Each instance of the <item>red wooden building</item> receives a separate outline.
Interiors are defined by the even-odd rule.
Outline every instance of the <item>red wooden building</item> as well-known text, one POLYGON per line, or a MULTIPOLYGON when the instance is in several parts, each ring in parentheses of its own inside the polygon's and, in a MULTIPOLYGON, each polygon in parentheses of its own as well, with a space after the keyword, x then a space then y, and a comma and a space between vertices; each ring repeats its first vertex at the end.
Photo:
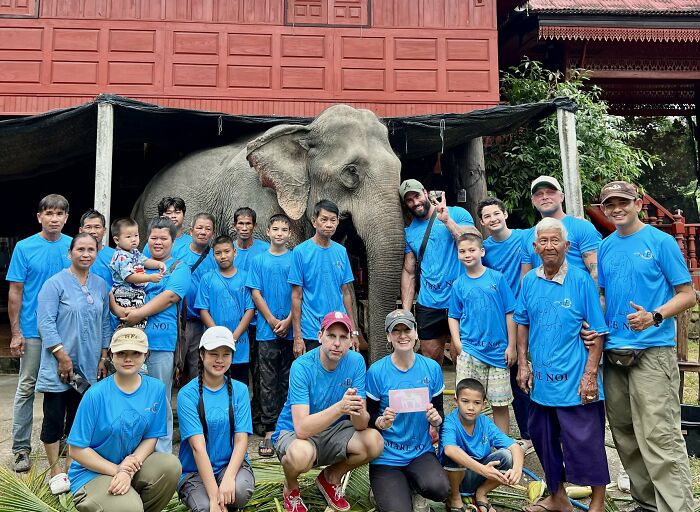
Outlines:
POLYGON ((101 93, 114 93, 166 106, 244 114, 313 116, 331 104, 341 102, 369 108, 382 117, 443 112, 465 112, 498 104, 497 0, 0 0, 0 115, 33 114, 84 103, 101 93))

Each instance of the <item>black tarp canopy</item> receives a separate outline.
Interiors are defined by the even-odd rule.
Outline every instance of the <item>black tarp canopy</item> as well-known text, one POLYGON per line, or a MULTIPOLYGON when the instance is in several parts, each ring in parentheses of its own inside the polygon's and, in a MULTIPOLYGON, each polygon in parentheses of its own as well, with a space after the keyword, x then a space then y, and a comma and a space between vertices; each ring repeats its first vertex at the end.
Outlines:
MULTIPOLYGON (((304 124, 310 122, 310 118, 300 118, 261 116, 245 116, 163 107, 113 95, 100 95, 94 101, 77 107, 53 111, 38 115, 0 121, 0 181, 28 178, 49 172, 58 172, 95 155, 98 104, 106 102, 114 106, 114 148, 147 143, 164 145, 189 150, 222 145, 249 133, 256 133, 281 123, 304 124)), ((414 159, 450 149, 475 137, 505 134, 550 115, 560 108, 574 112, 576 104, 568 98, 560 97, 550 101, 512 106, 501 106, 459 114, 437 114, 405 117, 383 118, 388 128, 391 145, 400 159, 414 159)))

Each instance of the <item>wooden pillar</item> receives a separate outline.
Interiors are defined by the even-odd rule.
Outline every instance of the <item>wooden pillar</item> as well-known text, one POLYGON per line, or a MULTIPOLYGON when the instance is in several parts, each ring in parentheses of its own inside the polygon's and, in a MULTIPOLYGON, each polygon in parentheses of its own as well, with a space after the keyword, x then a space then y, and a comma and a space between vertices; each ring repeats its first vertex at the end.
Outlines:
POLYGON ((114 118, 113 105, 110 103, 98 103, 96 152, 95 175, 94 208, 105 216, 107 231, 103 240, 103 244, 107 245, 107 239, 110 221, 113 145, 113 138, 114 118))
POLYGON ((566 213, 570 215, 583 218, 584 214, 584 205, 582 197, 582 190, 579 173, 577 145, 575 113, 561 109, 557 109, 557 114, 560 148, 563 173, 563 186, 565 195, 566 213))
POLYGON ((463 172, 462 181, 463 185, 466 190, 466 208, 474 218, 476 226, 480 226, 477 217, 477 204, 487 196, 487 189, 484 158, 483 141, 483 137, 477 137, 468 141, 466 145, 466 167, 463 172))

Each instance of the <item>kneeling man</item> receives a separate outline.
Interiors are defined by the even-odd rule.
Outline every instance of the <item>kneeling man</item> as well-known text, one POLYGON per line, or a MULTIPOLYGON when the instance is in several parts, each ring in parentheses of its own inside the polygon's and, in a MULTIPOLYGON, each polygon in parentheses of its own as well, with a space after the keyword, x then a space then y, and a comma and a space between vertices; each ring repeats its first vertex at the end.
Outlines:
POLYGON ((514 319, 518 326, 517 340, 518 358, 518 383, 523 390, 531 394, 528 425, 533 444, 544 470, 547 485, 553 495, 524 508, 524 512, 567 511, 572 510, 563 485, 565 480, 575 484, 592 486, 593 494, 589 508, 590 512, 603 512, 605 491, 609 476, 605 447, 605 414, 601 379, 598 371, 603 345, 603 337, 607 330, 595 284, 589 273, 567 263, 566 255, 570 245, 564 225, 557 219, 545 218, 535 226, 535 249, 543 264, 528 273, 523 280, 514 319), (580 331, 585 322, 598 334, 588 350, 580 336, 580 331), (529 350, 532 370, 526 358, 529 350))
POLYGON ((360 354, 349 350, 352 344, 350 319, 344 312, 330 312, 323 318, 318 338, 321 345, 295 360, 290 369, 288 397, 278 421, 272 440, 285 472, 284 507, 287 512, 304 512, 308 510, 300 496, 298 476, 317 466, 327 466, 318 476, 316 484, 330 506, 339 511, 349 510, 350 506, 343 496, 341 480, 345 473, 370 461, 380 455, 383 449, 383 438, 375 429, 367 429, 369 418, 365 402, 365 362, 360 354))

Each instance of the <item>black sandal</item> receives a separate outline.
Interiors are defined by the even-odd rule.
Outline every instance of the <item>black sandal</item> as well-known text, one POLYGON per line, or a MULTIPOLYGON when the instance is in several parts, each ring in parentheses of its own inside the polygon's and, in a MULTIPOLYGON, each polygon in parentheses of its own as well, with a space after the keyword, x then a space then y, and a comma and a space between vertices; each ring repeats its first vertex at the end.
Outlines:
POLYGON ((268 438, 264 438, 266 439, 261 440, 258 447, 258 453, 260 457, 269 458, 274 456, 275 452, 273 447, 272 440, 268 438))
POLYGON ((475 500, 475 505, 479 511, 480 512, 482 508, 486 508, 486 512, 491 512, 491 510, 495 510, 495 508, 491 505, 489 501, 481 501, 475 500))

